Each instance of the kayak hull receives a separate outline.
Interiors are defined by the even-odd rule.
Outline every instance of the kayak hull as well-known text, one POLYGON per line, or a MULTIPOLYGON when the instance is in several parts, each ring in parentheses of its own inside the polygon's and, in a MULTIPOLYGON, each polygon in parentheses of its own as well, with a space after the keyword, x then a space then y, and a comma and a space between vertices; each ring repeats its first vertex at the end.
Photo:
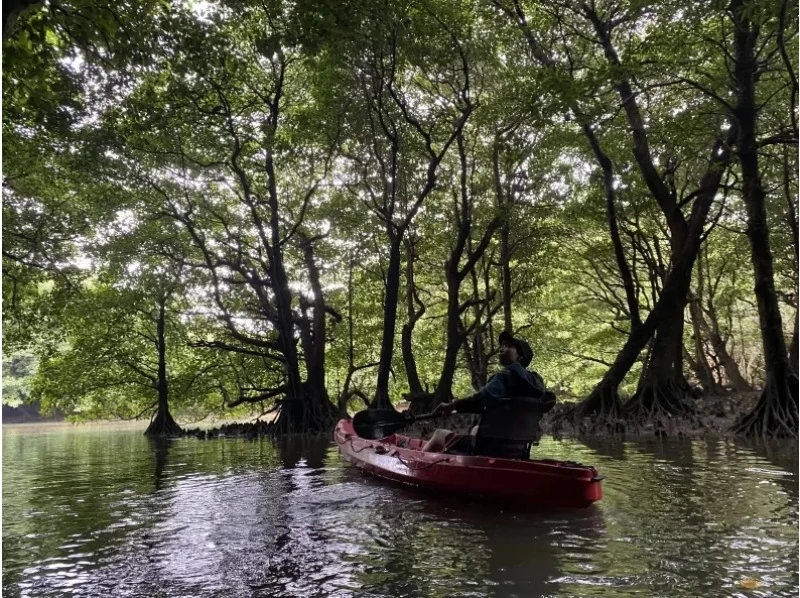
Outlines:
POLYGON ((420 451, 423 440, 402 436, 397 434, 377 440, 364 439, 356 435, 351 420, 339 420, 334 433, 341 456, 350 463, 375 476, 411 485, 445 491, 507 500, 528 505, 552 507, 585 508, 602 498, 601 477, 593 467, 570 462, 550 460, 533 460, 527 461, 487 457, 455 455, 420 451))

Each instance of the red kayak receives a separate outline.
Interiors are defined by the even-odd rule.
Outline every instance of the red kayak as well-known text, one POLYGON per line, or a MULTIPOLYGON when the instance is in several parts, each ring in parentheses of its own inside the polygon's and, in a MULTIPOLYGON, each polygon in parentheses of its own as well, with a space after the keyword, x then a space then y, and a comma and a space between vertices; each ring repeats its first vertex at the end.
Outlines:
POLYGON ((335 438, 342 456, 349 462, 366 471, 379 477, 421 487, 487 497, 506 499, 530 505, 557 507, 585 508, 602 498, 601 477, 593 467, 570 462, 551 460, 532 460, 528 461, 486 457, 454 455, 420 451, 423 440, 395 434, 378 440, 363 439, 356 434, 351 420, 339 420, 335 430, 335 438))

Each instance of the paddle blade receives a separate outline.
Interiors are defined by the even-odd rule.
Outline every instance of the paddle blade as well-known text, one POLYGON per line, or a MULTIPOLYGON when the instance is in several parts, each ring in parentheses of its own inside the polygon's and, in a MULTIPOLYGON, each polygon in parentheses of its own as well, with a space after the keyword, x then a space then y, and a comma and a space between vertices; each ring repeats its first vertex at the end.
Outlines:
POLYGON ((369 439, 377 439, 392 435, 402 428, 410 423, 414 419, 405 414, 389 409, 369 409, 355 414, 353 421, 353 426, 356 433, 359 437, 369 439))

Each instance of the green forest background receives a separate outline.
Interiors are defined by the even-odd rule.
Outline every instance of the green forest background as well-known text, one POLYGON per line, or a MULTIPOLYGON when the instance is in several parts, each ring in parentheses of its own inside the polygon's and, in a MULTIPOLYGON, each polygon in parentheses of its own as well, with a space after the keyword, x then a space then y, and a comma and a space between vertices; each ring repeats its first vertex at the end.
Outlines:
POLYGON ((413 398, 422 408, 475 389, 494 371, 498 332, 509 328, 535 348, 533 365, 562 401, 583 401, 577 415, 681 413, 696 395, 761 392, 760 410, 739 430, 796 435, 798 346, 797 5, 789 1, 696 2, 473 0, 335 1, 93 2, 71 0, 3 8, 3 404, 33 402, 79 419, 165 417, 168 407, 180 420, 279 413, 277 431, 323 430, 343 410, 413 398))

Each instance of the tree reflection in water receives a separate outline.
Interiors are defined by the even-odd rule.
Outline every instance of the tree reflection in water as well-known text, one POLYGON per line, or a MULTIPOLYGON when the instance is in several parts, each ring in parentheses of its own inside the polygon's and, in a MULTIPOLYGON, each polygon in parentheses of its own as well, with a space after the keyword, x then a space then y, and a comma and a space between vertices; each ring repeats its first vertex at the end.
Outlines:
POLYGON ((757 580, 763 596, 797 596, 797 457, 777 445, 752 446, 729 440, 628 441, 617 443, 542 440, 538 455, 593 463, 605 477, 603 501, 584 511, 527 511, 430 493, 375 479, 344 463, 328 438, 242 439, 148 441, 140 433, 99 430, 90 433, 68 429, 45 435, 3 435, 3 595, 38 596, 77 594, 96 596, 302 597, 311 596, 639 596, 736 595, 745 576, 757 580))
POLYGON ((170 448, 176 439, 159 437, 148 437, 147 440, 153 455, 154 463, 154 469, 153 478, 154 490, 157 491, 161 489, 163 485, 164 475, 164 471, 167 464, 170 448))
MULTIPOLYGON (((385 500, 371 507, 371 542, 364 556, 354 560, 364 567, 358 578, 363 590, 371 595, 392 596, 544 596, 557 594, 564 569, 559 557, 560 553, 584 554, 585 558, 602 547, 604 530, 602 513, 594 507, 585 511, 534 511, 461 497, 447 497, 420 490, 390 485, 393 500, 385 500)), ((364 486, 383 484, 369 480, 364 486)))

